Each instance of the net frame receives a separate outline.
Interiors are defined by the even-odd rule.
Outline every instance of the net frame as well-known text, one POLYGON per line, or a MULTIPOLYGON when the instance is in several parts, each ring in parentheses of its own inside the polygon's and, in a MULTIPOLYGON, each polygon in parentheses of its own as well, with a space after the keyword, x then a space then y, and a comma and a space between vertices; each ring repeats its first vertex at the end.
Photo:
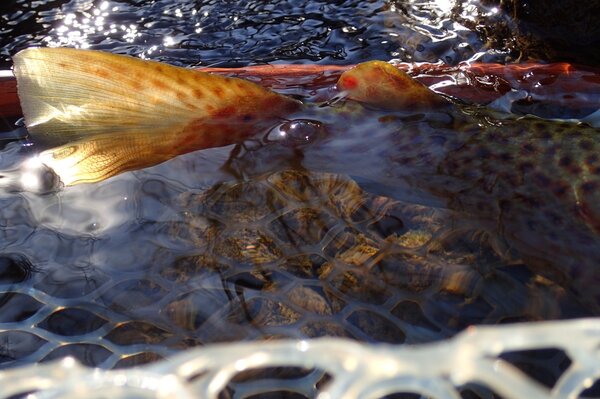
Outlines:
POLYGON ((395 393, 416 393, 426 397, 460 399, 459 387, 474 384, 485 387, 505 398, 576 398, 600 377, 600 319, 583 319, 490 326, 472 326, 450 339, 422 345, 369 344, 338 338, 323 338, 307 340, 277 340, 216 344, 189 350, 155 363, 130 369, 106 370, 84 367, 71 358, 48 363, 0 371, 0 399, 35 391, 28 398, 169 398, 216 398, 239 372, 275 367, 296 367, 322 370, 332 378, 321 388, 301 386, 274 380, 254 387, 255 394, 279 388, 321 399, 378 398, 395 393), (500 357, 504 353, 548 348, 559 349, 569 357, 571 364, 550 389, 546 387, 500 357))

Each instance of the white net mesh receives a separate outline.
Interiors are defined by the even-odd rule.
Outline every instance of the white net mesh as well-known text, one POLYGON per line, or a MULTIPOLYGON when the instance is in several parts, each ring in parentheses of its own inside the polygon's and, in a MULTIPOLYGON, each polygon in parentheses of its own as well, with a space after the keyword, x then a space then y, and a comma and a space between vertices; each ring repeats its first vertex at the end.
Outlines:
POLYGON ((155 398, 288 397, 351 398, 410 397, 455 398, 468 397, 472 390, 482 397, 525 398, 569 398, 598 397, 595 381, 600 375, 600 319, 581 319, 572 321, 532 323, 490 327, 472 327, 450 340, 418 346, 371 345, 343 339, 286 340, 221 344, 190 350, 151 365, 125 370, 103 370, 83 367, 70 357, 58 362, 0 372, 0 398, 9 398, 29 392, 32 398, 155 398), (509 353, 532 353, 550 349, 566 358, 565 370, 552 387, 548 387, 507 359, 509 353), (235 388, 228 393, 226 387, 233 383, 235 388))

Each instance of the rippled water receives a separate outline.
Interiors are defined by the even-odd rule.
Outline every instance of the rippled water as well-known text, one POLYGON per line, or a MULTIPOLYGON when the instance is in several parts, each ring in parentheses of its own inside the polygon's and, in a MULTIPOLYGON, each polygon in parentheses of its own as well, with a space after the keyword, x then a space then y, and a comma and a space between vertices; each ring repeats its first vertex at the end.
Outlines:
POLYGON ((272 62, 311 62, 347 64, 366 60, 399 58, 406 60, 455 63, 471 57, 484 46, 475 33, 466 29, 451 19, 452 4, 448 1, 425 2, 351 1, 312 1, 303 3, 290 1, 250 2, 196 1, 93 1, 83 0, 39 1, 33 2, 9 0, 0 7, 3 28, 0 32, 0 68, 10 67, 10 55, 23 48, 34 45, 68 46, 87 47, 140 56, 185 66, 218 64, 224 66, 234 66, 272 62))
MULTIPOLYGON (((597 314, 593 300, 576 292, 597 293, 582 269, 593 267, 600 258, 594 204, 585 218, 573 210, 574 196, 595 203, 599 167, 591 152, 599 145, 595 129, 583 129, 558 142, 555 132, 573 129, 566 125, 505 120, 469 107, 456 111, 394 113, 377 111, 352 104, 312 107, 294 115, 299 124, 282 123, 239 145, 193 152, 147 169, 124 173, 100 183, 80 185, 44 194, 3 189, 0 193, 0 361, 4 367, 72 354, 88 365, 125 366, 150 361, 191 346, 226 340, 334 335, 379 342, 418 343, 450 336, 471 324, 563 318, 597 314), (573 164, 585 167, 586 182, 571 174, 573 164)), ((484 50, 480 36, 456 22, 450 2, 318 1, 305 2, 141 1, 8 1, 1 6, 0 51, 5 69, 10 65, 9 55, 31 45, 72 46, 109 50, 186 66, 217 64, 227 66, 281 62, 353 63, 374 59, 456 63, 476 56, 485 60, 502 60, 506 52, 484 50)), ((14 141, 0 153, 0 170, 11 172, 36 149, 14 141)), ((19 169, 16 183, 28 185, 28 175, 19 169)), ((562 358, 546 367, 556 372, 562 358)))

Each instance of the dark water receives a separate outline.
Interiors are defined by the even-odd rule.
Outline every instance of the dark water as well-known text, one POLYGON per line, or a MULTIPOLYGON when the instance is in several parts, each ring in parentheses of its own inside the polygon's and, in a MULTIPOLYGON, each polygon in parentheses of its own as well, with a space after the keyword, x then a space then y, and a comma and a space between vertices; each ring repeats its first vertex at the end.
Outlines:
MULTIPOLYGON (((308 123, 295 130, 285 124, 240 145, 191 153, 152 168, 122 174, 101 183, 76 186, 43 195, 4 188, 0 193, 0 364, 5 367, 53 359, 70 353, 88 366, 123 367, 155 360, 185 348, 221 341, 283 337, 342 336, 372 342, 417 343, 446 338, 472 324, 491 324, 577 317, 598 314, 592 300, 577 295, 586 289, 574 284, 578 277, 551 274, 544 270, 573 271, 596 262, 600 248, 596 231, 569 208, 571 199, 538 187, 536 178, 557 183, 579 180, 566 174, 570 161, 583 166, 580 150, 598 143, 590 128, 566 143, 556 141, 553 125, 507 123, 472 110, 391 115, 356 106, 312 109, 296 116, 330 126, 325 132, 308 123), (532 140, 532 173, 525 163, 519 163, 530 182, 518 187, 509 160, 521 160, 529 142, 508 140, 511 132, 532 140), (279 128, 288 131, 288 139, 277 138, 279 128), (483 133, 463 135, 476 127, 483 133), (484 145, 494 138, 496 147, 484 145)), ((460 25, 449 2, 319 1, 302 2, 162 1, 4 1, 0 7, 0 68, 10 67, 10 55, 31 45, 74 46, 108 50, 186 66, 218 64, 228 66, 282 62, 349 64, 372 59, 457 63, 475 57, 489 61, 504 61, 512 49, 488 49, 477 32, 460 25)), ((13 142, 0 152, 0 170, 9 170, 29 157, 23 143, 13 142)), ((564 359, 558 357, 546 367, 554 374, 564 359)), ((593 162, 586 159, 586 170, 594 181, 593 162)), ((595 187, 588 187, 587 198, 594 199, 595 187)), ((27 185, 29 176, 21 173, 20 184, 27 185)))
POLYGON ((150 58, 178 65, 207 65, 236 66, 277 62, 348 64, 374 59, 448 63, 453 64, 473 58, 491 62, 502 62, 532 59, 538 61, 569 61, 597 65, 598 27, 590 17, 598 13, 600 3, 592 1, 581 4, 574 2, 518 2, 521 6, 492 0, 456 2, 451 0, 423 1, 280 1, 132 1, 52 0, 34 1, 6 0, 0 6, 0 69, 10 68, 10 56, 21 49, 32 46, 63 46, 86 47, 150 58))
MULTIPOLYGON (((10 55, 21 49, 35 45, 69 46, 86 47, 136 55, 180 65, 210 65, 235 66, 273 62, 286 62, 347 64, 373 59, 388 60, 396 57, 405 60, 455 63, 469 58, 482 49, 483 42, 474 31, 461 29, 451 17, 451 5, 447 2, 327 1, 298 2, 294 1, 249 2, 221 1, 94 1, 85 0, 29 1, 7 0, 0 7, 2 26, 0 33, 0 68, 9 68, 10 55)), ((502 56, 489 53, 487 57, 501 60, 502 56)))

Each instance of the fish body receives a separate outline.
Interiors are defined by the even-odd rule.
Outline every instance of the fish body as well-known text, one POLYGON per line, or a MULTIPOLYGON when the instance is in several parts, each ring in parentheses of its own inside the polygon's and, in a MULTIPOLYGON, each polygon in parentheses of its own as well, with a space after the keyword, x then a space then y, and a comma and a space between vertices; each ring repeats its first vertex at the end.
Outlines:
MULTIPOLYGON (((534 117, 517 117, 499 113, 480 107, 456 105, 429 90, 403 73, 380 62, 370 62, 344 73, 338 85, 348 101, 330 107, 306 109, 297 117, 324 122, 328 136, 303 148, 301 164, 305 169, 353 176, 376 193, 406 201, 451 210, 454 216, 447 221, 435 240, 444 241, 466 234, 478 234, 486 238, 501 257, 515 264, 525 263, 547 278, 573 290, 587 307, 600 315, 600 162, 600 130, 589 125, 544 120, 534 117), (400 84, 408 87, 409 97, 404 98, 396 83, 387 84, 391 81, 409 80, 400 84)), ((260 148, 239 168, 249 170, 265 165, 274 169, 272 159, 285 159, 285 150, 260 148), (262 150, 266 159, 259 159, 262 150)), ((284 160, 278 168, 289 167, 284 160)))
MULTIPOLYGON (((600 309, 600 162, 598 129, 583 125, 543 121, 535 118, 501 118, 485 110, 454 105, 384 62, 368 62, 342 74, 337 85, 348 101, 333 107, 301 107, 298 102, 242 80, 219 77, 132 58, 96 52, 61 49, 31 49, 15 56, 15 73, 27 125, 31 133, 68 142, 41 154, 42 160, 57 171, 66 185, 101 180, 123 171, 153 165, 183 153, 199 149, 235 143, 286 118, 303 118, 322 121, 330 137, 303 148, 301 165, 305 168, 362 177, 387 185, 394 197, 416 192, 413 201, 432 201, 455 212, 456 220, 449 222, 448 231, 482 230, 503 243, 497 251, 538 267, 549 278, 567 281, 593 309, 600 309)), ((263 151, 265 157, 273 158, 271 152, 263 151)))
MULTIPOLYGON (((407 106, 393 96, 401 96, 394 86, 379 83, 389 81, 392 73, 399 80, 409 78, 389 67, 383 74, 365 73, 359 69, 349 70, 339 79, 364 83, 371 90, 370 95, 344 87, 350 99, 377 106, 384 97, 387 112, 376 119, 379 125, 361 126, 362 132, 352 133, 353 128, 341 128, 338 136, 382 132, 369 141, 369 147, 365 151, 365 141, 349 140, 347 147, 340 151, 350 156, 334 172, 364 177, 389 185, 391 194, 400 197, 409 192, 417 192, 416 201, 432 201, 456 212, 448 231, 483 230, 501 242, 496 248, 505 255, 514 257, 516 262, 525 262, 553 280, 572 282, 586 303, 596 310, 600 309, 600 155, 600 130, 585 124, 548 121, 533 117, 516 118, 475 107, 451 105, 443 98, 429 99, 436 94, 417 87, 411 89, 416 104, 407 106), (389 104, 402 104, 396 107, 389 104)), ((335 161, 327 158, 330 144, 325 144, 323 148, 305 159, 306 167, 331 169, 335 161)))

